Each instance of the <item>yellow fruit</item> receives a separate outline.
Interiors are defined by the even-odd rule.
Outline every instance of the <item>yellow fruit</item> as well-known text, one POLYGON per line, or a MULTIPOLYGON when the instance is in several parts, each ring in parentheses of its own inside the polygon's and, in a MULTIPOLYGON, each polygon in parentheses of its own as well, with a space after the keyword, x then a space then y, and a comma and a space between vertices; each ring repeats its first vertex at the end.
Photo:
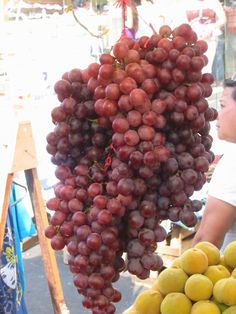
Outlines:
POLYGON ((229 271, 225 266, 219 264, 217 265, 213 265, 209 266, 204 274, 206 276, 212 281, 213 285, 219 280, 221 279, 230 277, 230 275, 231 275, 229 271))
MULTIPOLYGON (((176 292, 174 292, 167 295, 166 295, 161 304, 161 313, 164 314, 190 314, 192 305, 191 301, 187 298, 185 294, 176 292)), ((145 313, 148 314, 149 314, 149 312, 145 313)))
POLYGON ((223 310, 222 314, 236 314, 236 306, 232 306, 228 307, 224 312, 223 310))
POLYGON ((220 258, 220 263, 219 264, 224 266, 230 271, 228 272, 232 272, 233 269, 227 265, 226 264, 224 259, 224 255, 223 254, 220 258))
POLYGON ((209 278, 201 274, 195 274, 191 276, 190 276, 186 282, 185 287, 185 293, 187 297, 193 301, 207 300, 211 298, 213 290, 213 284, 209 278))
POLYGON ((159 291, 160 292, 158 279, 156 279, 151 287, 152 290, 159 291))
POLYGON ((236 268, 236 241, 232 241, 234 242, 230 242, 226 247, 224 251, 224 260, 227 266, 231 267, 232 269, 236 268))
POLYGON ((215 303, 208 300, 201 300, 203 301, 199 301, 193 304, 191 311, 191 314, 221 314, 221 312, 220 310, 215 303))
POLYGON ((223 298, 222 296, 223 292, 223 288, 225 285, 225 280, 228 278, 224 278, 220 280, 214 285, 213 290, 213 297, 217 302, 222 303, 223 303, 223 298))
POLYGON ((209 242, 205 241, 204 241, 197 243, 195 246, 195 248, 201 249, 207 256, 208 258, 208 265, 215 265, 219 264, 220 260, 220 252, 218 248, 213 244, 209 242))
POLYGON ((159 274, 158 278, 158 282, 159 290, 163 295, 165 295, 172 292, 183 292, 185 284, 188 278, 187 274, 180 268, 176 268, 172 267, 174 268, 167 268, 159 274))
POLYGON ((160 292, 150 289, 149 289, 141 292, 137 297, 133 305, 136 310, 138 314, 160 314, 160 306, 163 299, 163 298, 160 292))
POLYGON ((213 295, 216 300, 221 303, 223 303, 229 306, 236 305, 236 279, 232 277, 228 277, 230 278, 225 278, 218 281, 216 283, 214 286, 213 291, 213 295))
POLYGON ((191 249, 187 249, 181 256, 181 267, 186 273, 191 275, 192 274, 203 273, 207 270, 208 264, 208 259, 206 254, 201 250, 197 248, 189 248, 191 249))
POLYGON ((227 310, 228 306, 224 304, 219 302, 213 297, 212 296, 211 301, 215 303, 222 313, 226 308, 227 310))
POLYGON ((181 258, 179 257, 177 258, 175 258, 172 263, 171 266, 172 267, 181 268, 181 258))
POLYGON ((236 278, 236 268, 231 272, 231 276, 234 278, 236 278))

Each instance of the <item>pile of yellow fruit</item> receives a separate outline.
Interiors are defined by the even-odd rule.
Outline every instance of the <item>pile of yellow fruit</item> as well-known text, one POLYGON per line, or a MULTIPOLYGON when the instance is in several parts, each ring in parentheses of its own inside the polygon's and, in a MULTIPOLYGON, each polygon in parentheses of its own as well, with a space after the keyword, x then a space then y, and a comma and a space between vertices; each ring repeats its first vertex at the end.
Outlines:
POLYGON ((143 291, 139 294, 131 307, 122 314, 222 314, 236 314, 236 241, 233 241, 225 248, 224 255, 221 255, 219 249, 214 245, 208 242, 200 242, 194 247, 187 250, 179 257, 174 260, 172 265, 161 272, 151 288, 143 291))

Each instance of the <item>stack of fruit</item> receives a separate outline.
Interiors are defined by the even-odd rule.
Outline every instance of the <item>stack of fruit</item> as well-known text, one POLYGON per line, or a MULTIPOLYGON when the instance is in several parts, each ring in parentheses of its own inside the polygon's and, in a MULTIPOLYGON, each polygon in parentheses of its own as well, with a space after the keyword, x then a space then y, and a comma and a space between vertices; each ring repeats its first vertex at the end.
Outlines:
POLYGON ((226 248, 222 257, 217 247, 208 242, 200 242, 194 247, 187 250, 179 257, 174 260, 172 266, 162 271, 150 289, 145 290, 138 295, 133 305, 126 311, 122 314, 218 314, 236 314, 236 241, 229 243, 226 248))

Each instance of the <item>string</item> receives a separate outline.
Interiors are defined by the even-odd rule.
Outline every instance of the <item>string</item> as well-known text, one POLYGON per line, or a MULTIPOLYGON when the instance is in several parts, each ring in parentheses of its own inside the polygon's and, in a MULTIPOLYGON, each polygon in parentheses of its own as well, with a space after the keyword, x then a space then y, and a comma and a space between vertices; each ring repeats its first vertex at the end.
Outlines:
POLYGON ((129 2, 129 0, 118 0, 117 2, 117 6, 120 7, 121 7, 121 17, 122 21, 121 25, 122 25, 121 33, 121 37, 126 37, 126 14, 127 6, 129 2))
POLYGON ((68 5, 66 11, 66 13, 71 12, 72 12, 72 14, 76 22, 83 28, 92 36, 96 38, 100 38, 107 34, 109 30, 105 30, 101 33, 100 34, 96 34, 90 31, 87 26, 84 25, 78 18, 75 13, 75 11, 73 7, 72 0, 68 0, 68 5))

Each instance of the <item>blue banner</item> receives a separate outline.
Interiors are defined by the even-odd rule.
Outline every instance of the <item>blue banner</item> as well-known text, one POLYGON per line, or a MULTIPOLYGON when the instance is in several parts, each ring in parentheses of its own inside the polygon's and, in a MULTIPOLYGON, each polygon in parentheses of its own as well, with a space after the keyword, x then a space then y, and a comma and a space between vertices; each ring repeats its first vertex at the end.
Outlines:
POLYGON ((27 314, 27 311, 24 298, 24 272, 21 248, 21 241, 26 237, 37 233, 31 218, 26 208, 22 204, 21 202, 17 202, 19 191, 19 187, 13 183, 11 191, 10 204, 15 204, 9 207, 8 215, 6 223, 4 240, 3 245, 3 249, 0 256, 0 314, 27 314))

